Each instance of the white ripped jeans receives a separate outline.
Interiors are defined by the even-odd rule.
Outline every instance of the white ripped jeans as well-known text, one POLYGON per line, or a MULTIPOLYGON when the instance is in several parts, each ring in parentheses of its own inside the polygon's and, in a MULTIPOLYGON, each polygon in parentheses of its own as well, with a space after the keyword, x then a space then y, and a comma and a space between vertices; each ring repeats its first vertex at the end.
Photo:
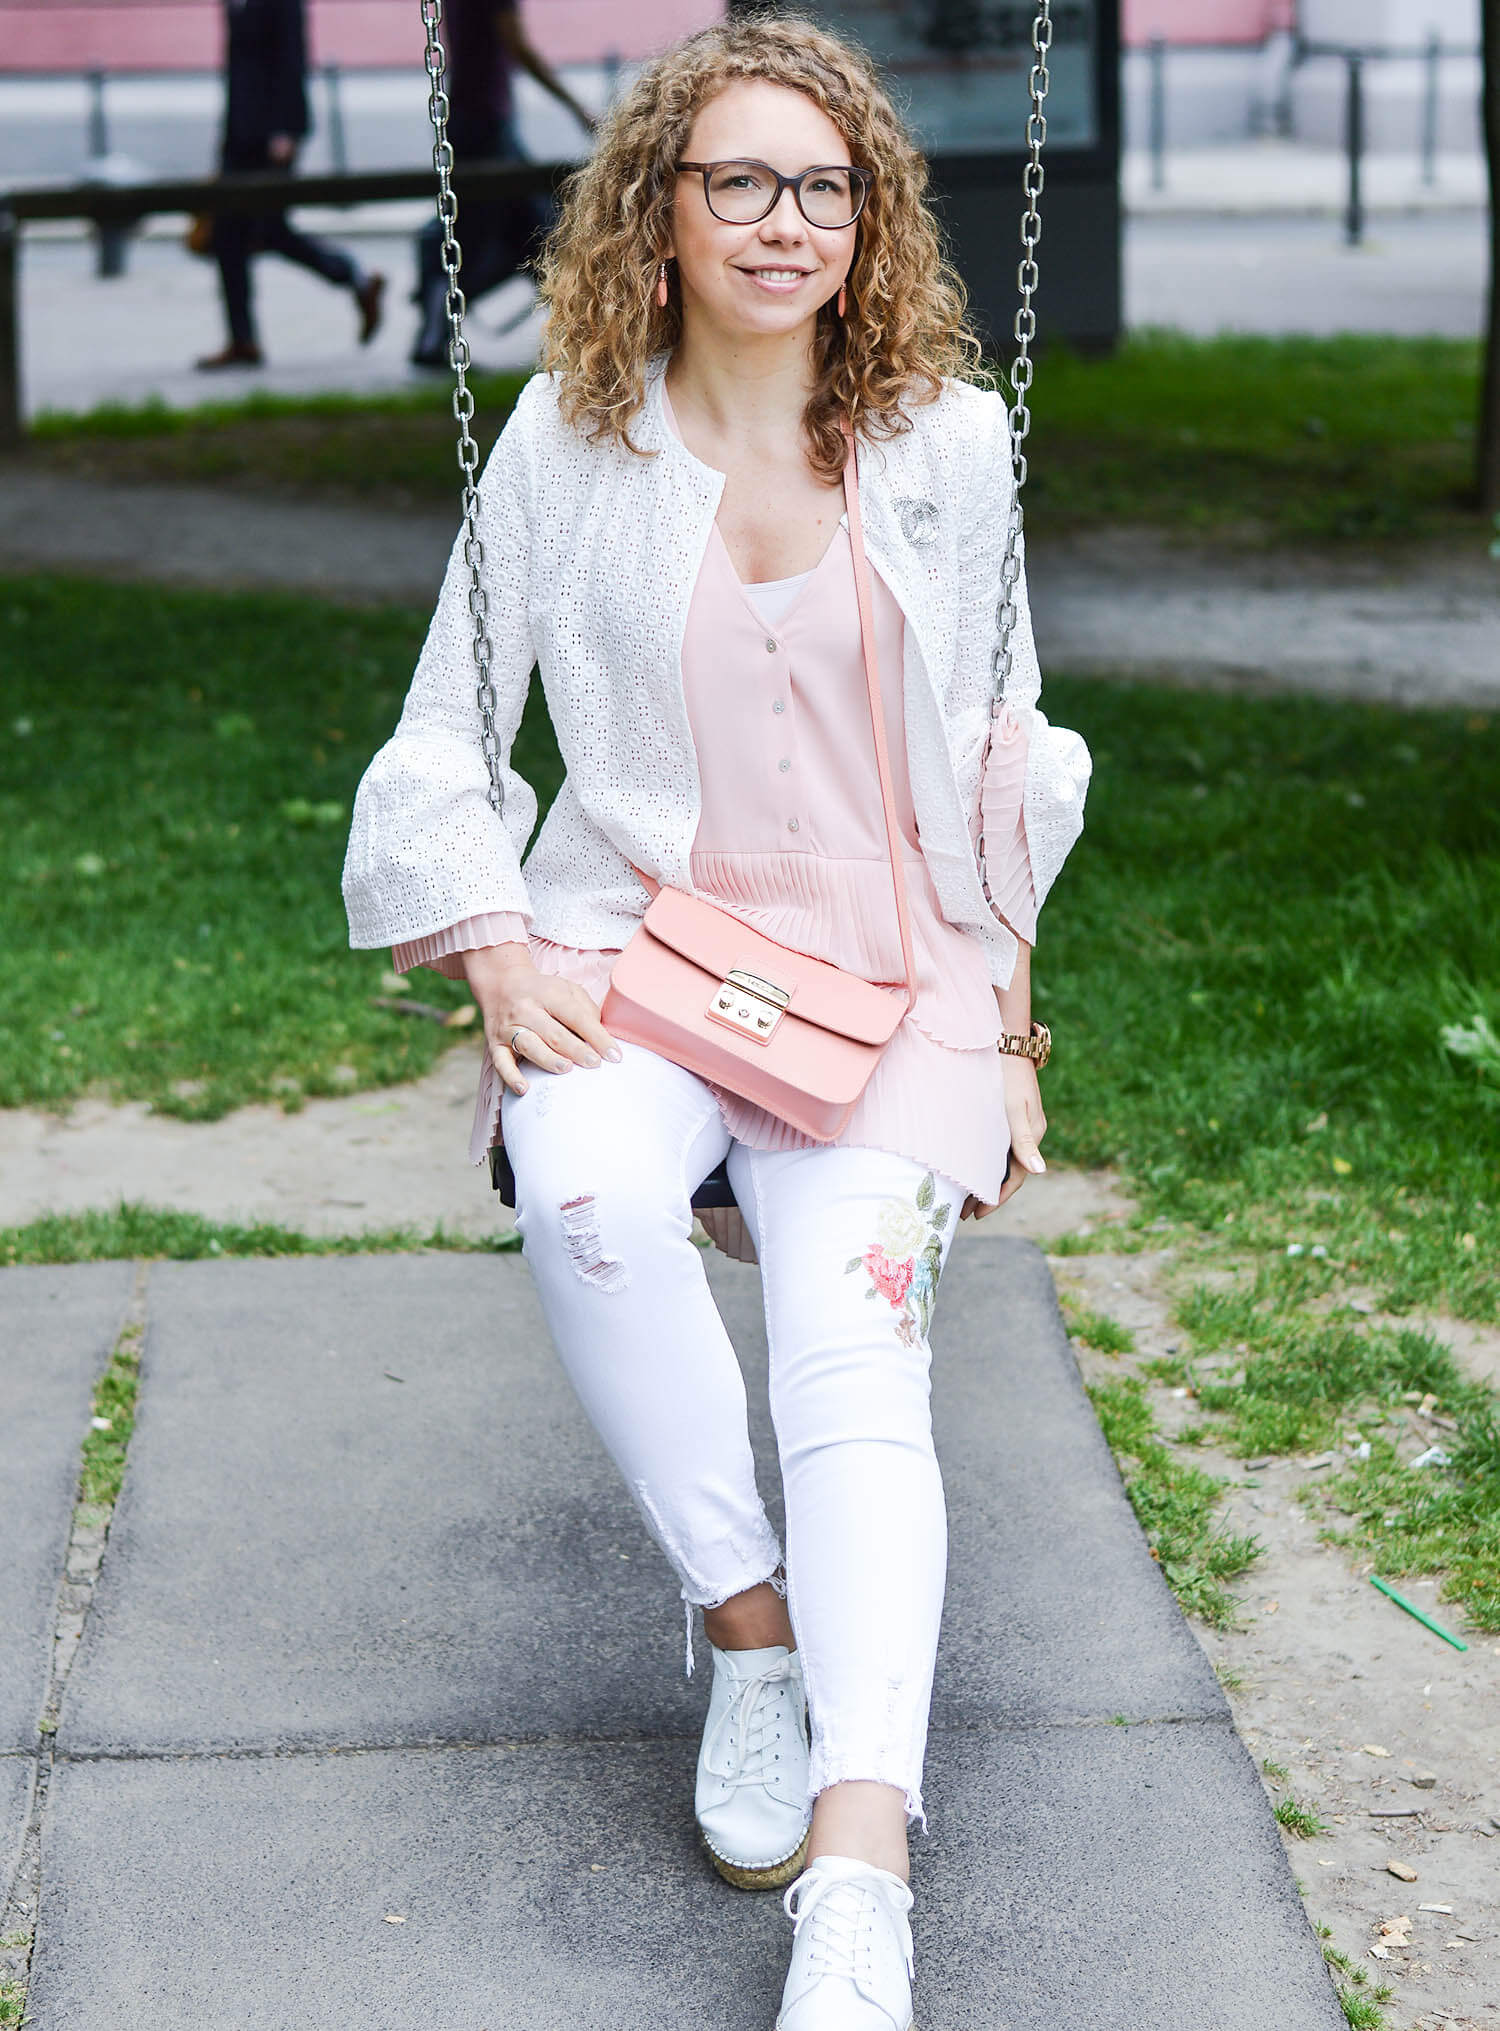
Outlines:
POLYGON ((527 1064, 528 1092, 502 1095, 502 1132, 517 1180, 517 1226, 554 1342, 578 1396, 678 1577, 688 1616, 777 1575, 783 1555, 756 1488, 742 1375, 691 1234, 690 1192, 723 1158, 760 1261, 769 1351, 769 1396, 786 1499, 786 1598, 800 1653, 811 1718, 810 1795, 839 1780, 868 1779, 902 1788, 909 1815, 922 1820, 921 1775, 947 1558, 946 1507, 930 1426, 928 1317, 965 1196, 950 1180, 907 1158, 873 1148, 832 1146, 765 1152, 734 1141, 704 1080, 645 1048, 622 1042, 623 1061, 551 1075, 527 1064))

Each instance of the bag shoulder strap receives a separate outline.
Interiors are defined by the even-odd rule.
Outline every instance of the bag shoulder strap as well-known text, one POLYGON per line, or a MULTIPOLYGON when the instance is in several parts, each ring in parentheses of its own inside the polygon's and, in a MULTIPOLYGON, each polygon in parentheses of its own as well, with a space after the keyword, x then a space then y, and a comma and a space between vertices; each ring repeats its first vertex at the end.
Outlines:
POLYGON ((845 419, 842 424, 846 442, 846 459, 843 476, 856 587, 864 665, 887 842, 894 886, 908 1012, 916 1000, 916 991, 909 900, 899 828, 897 824, 879 672, 872 599, 859 496, 856 443, 851 424, 845 419))

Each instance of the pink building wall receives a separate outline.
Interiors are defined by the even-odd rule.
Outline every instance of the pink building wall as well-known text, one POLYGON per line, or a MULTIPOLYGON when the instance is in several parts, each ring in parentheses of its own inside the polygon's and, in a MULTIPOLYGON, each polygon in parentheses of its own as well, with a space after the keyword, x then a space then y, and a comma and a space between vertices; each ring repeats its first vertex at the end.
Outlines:
MULTIPOLYGON (((60 70, 197 70, 217 68, 221 58, 222 10, 216 0, 7 0, 0 0, 0 74, 60 70)), ((611 50, 627 61, 650 56, 680 34, 723 16, 718 0, 534 0, 522 0, 523 17, 534 42, 553 63, 595 61, 611 50)), ((311 58, 352 68, 420 64, 423 38, 418 0, 308 0, 311 58)))
POLYGON ((1158 34, 1171 43, 1260 43, 1270 32, 1295 26, 1296 0, 1121 0, 1122 39, 1127 47, 1142 47, 1158 34))

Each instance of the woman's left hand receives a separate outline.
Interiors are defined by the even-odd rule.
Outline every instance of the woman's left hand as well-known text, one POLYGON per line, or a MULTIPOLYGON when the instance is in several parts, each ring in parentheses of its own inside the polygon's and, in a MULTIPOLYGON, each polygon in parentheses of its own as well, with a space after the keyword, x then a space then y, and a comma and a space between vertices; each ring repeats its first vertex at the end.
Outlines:
POLYGON ((1045 1171, 1046 1165, 1038 1147, 1047 1125, 1042 1105, 1036 1066, 1030 1059, 1006 1053, 1003 1063, 1005 1102, 1011 1143, 1006 1176, 996 1202, 990 1204, 970 1194, 959 1217, 981 1219, 988 1216, 1022 1187, 1029 1173, 1045 1171))

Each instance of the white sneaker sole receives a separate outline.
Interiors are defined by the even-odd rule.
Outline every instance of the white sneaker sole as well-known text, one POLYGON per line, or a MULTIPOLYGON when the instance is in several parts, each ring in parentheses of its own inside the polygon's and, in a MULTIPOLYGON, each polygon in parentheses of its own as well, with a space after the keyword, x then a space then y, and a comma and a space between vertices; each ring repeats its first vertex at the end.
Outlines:
MULTIPOLYGON (((914 2014, 908 2016, 904 2025, 900 2027, 900 2031, 914 2031, 915 2020, 914 2014)), ((772 2031, 783 2031, 785 2019, 779 2012, 772 2031)))

